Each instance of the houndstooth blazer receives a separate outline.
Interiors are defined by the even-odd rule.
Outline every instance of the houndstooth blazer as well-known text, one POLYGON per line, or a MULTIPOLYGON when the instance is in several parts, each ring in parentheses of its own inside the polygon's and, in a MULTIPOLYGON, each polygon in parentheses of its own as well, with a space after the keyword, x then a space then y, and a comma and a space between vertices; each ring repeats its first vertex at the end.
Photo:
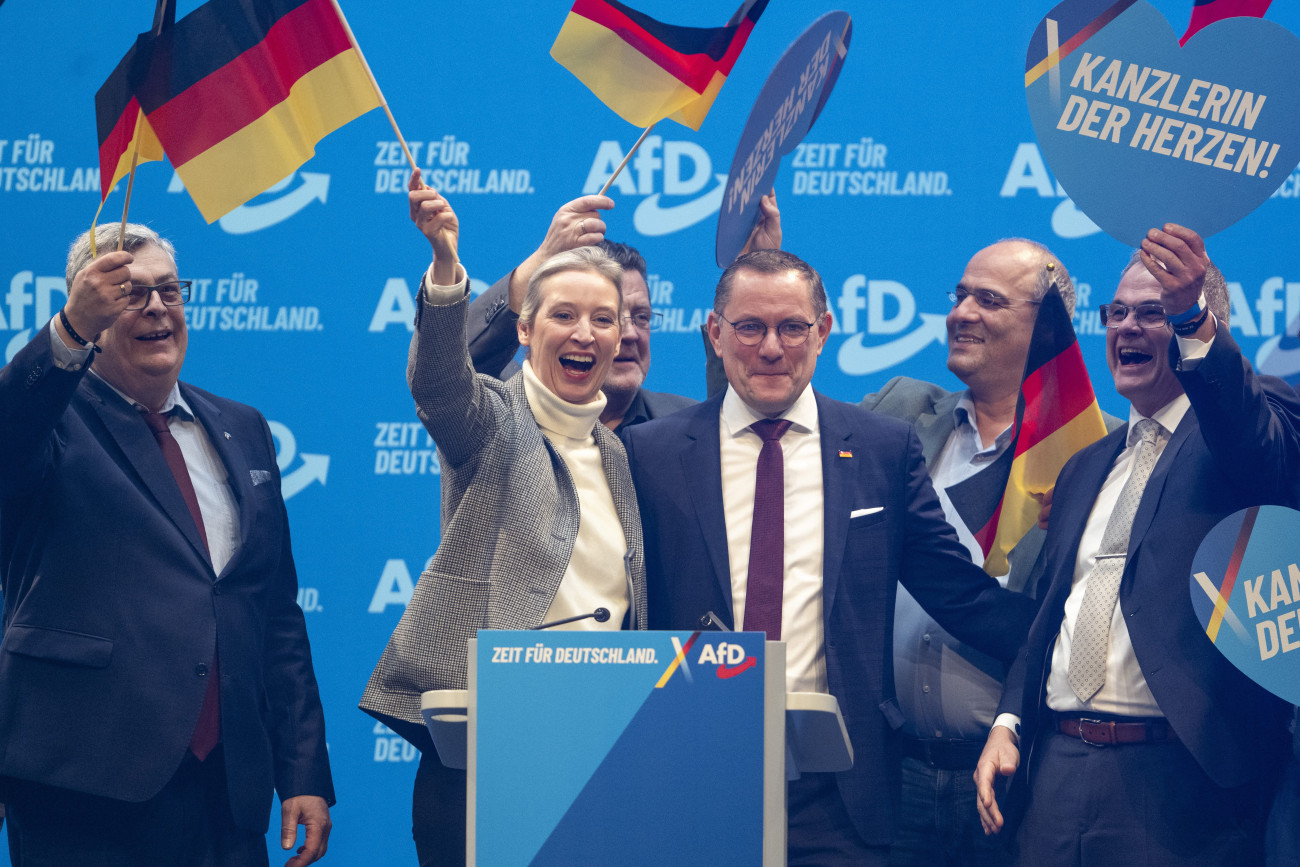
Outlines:
MULTIPOLYGON (((538 426, 527 401, 521 373, 504 382, 473 372, 464 336, 468 299, 449 305, 429 304, 421 294, 406 376, 421 419, 437 445, 441 463, 442 539, 365 688, 360 707, 418 745, 428 744, 419 708, 424 690, 466 687, 466 642, 481 629, 526 629, 540 624, 557 591, 569 561, 579 526, 580 510, 572 475, 538 426)), ((624 449, 616 436, 597 423, 594 437, 628 548, 637 625, 643 629, 646 608, 644 559, 640 518, 624 449)))

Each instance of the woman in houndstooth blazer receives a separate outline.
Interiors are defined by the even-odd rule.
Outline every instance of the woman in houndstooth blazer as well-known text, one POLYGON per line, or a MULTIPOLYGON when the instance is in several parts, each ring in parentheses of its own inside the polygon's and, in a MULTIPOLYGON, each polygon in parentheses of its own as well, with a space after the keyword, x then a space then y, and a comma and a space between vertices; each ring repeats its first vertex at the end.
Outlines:
POLYGON ((480 629, 522 629, 603 607, 613 613, 604 625, 589 619, 572 624, 580 628, 644 628, 645 579, 640 520, 625 454, 617 438, 597 422, 605 400, 599 389, 618 349, 621 320, 621 268, 598 249, 586 246, 551 258, 532 277, 519 321, 520 343, 529 348, 525 368, 505 383, 473 372, 464 337, 469 283, 457 258, 458 222, 447 200, 423 185, 415 171, 409 196, 411 216, 433 247, 434 261, 422 280, 407 376, 422 421, 439 448, 442 490, 442 540, 365 689, 360 706, 423 750, 414 798, 415 837, 421 864, 464 863, 465 774, 442 766, 421 721, 420 698, 424 690, 466 687, 466 642, 480 629))

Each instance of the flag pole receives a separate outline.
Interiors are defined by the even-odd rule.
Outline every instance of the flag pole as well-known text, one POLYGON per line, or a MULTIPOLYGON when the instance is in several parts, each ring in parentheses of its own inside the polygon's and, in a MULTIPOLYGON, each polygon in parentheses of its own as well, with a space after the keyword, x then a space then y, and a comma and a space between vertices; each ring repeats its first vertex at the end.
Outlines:
POLYGON ((144 108, 140 107, 137 114, 133 136, 132 149, 132 162, 128 177, 128 181, 121 220, 119 226, 119 236, 117 250, 122 252, 125 242, 125 229, 133 187, 134 178, 138 162, 139 140, 141 120, 144 108))
POLYGON ((419 169, 399 128, 385 98, 357 40, 337 0, 330 0, 333 6, 353 48, 354 49, 397 138, 412 170, 419 169))
MULTIPOLYGON (((136 168, 138 164, 139 140, 141 117, 143 113, 143 107, 137 106, 138 111, 132 138, 132 161, 122 216, 119 226, 119 236, 117 250, 122 252, 125 242, 125 229, 136 168)), ((157 0, 152 31, 153 36, 158 36, 168 26, 174 23, 174 6, 169 11, 168 0, 157 0)), ((92 259, 98 256, 94 230, 105 202, 101 199, 101 203, 92 222, 89 240, 92 259)))
POLYGON ((655 124, 653 123, 646 128, 636 142, 613 172, 599 192, 598 195, 604 196, 640 146, 654 128, 655 124))

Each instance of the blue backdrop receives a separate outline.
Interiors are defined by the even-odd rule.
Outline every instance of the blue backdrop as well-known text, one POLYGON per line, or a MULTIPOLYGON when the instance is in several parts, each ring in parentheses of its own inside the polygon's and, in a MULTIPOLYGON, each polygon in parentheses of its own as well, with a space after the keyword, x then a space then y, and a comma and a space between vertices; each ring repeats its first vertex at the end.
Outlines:
MULTIPOLYGON (((315 158, 279 186, 209 227, 164 163, 141 166, 130 212, 176 242, 181 275, 195 281, 185 379, 262 409, 276 434, 307 617, 323 694, 339 801, 327 864, 413 863, 409 800, 416 753, 355 708, 362 687, 438 538, 438 465, 403 379, 414 293, 429 247, 406 217, 404 160, 382 111, 374 111, 324 140, 315 158)), ((855 18, 852 46, 835 92, 802 148, 786 160, 776 181, 787 247, 813 263, 824 276, 837 325, 813 382, 830 395, 854 401, 900 373, 956 386, 945 365, 942 319, 950 290, 975 250, 1005 236, 1027 236, 1047 243, 1064 259, 1080 286, 1076 327, 1103 409, 1122 415, 1126 407, 1111 388, 1095 305, 1108 300, 1129 252, 1079 216, 1039 155, 1025 105, 1023 75, 1027 40, 1051 3, 855 3, 842 4, 855 18)), ((569 5, 564 1, 447 3, 343 0, 345 11, 417 159, 461 214, 461 255, 475 280, 494 281, 533 249, 560 203, 597 188, 638 136, 547 55, 569 5)), ((92 220, 99 194, 93 95, 139 32, 151 26, 154 0, 7 0, 0 9, 0 284, 0 346, 9 358, 63 303, 66 245, 92 220)), ((670 122, 661 124, 615 186, 609 236, 638 246, 648 259, 652 300, 666 319, 654 342, 651 388, 704 397, 699 326, 717 278, 713 235, 727 167, 754 98, 784 47, 829 6, 773 0, 699 134, 670 122)), ((1292 174, 1253 215, 1207 242, 1233 287, 1232 330, 1251 358, 1269 352, 1300 312, 1300 174, 1292 174)), ((670 22, 715 27, 732 13, 736 0, 636 0, 637 8, 670 22)), ((1300 350, 1292 336, 1264 364, 1295 377, 1300 350)), ((1157 0, 1178 34, 1186 26, 1190 0, 1157 0)), ((1279 3, 1268 17, 1300 30, 1300 7, 1279 3)), ((108 200, 107 220, 121 214, 121 190, 108 200)))

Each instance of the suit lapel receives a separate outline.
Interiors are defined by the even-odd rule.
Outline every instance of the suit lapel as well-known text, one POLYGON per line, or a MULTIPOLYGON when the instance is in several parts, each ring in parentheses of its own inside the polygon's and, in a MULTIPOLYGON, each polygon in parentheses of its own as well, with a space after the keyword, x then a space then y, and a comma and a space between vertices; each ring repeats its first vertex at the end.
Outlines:
POLYGON ((721 488, 720 414, 723 395, 719 395, 695 409, 686 432, 687 442, 680 455, 687 491, 699 522, 714 575, 733 621, 731 582, 725 514, 721 488))
POLYGON ((222 575, 228 574, 238 563, 245 549, 256 522, 254 500, 251 496, 252 480, 247 454, 248 445, 238 441, 223 425, 223 415, 219 407, 183 383, 180 387, 183 395, 221 460, 227 472, 227 483, 238 506, 241 543, 223 570, 222 575))
POLYGON ((1170 473, 1170 469, 1178 457, 1178 453, 1186 444, 1192 432, 1198 429, 1195 413, 1189 409, 1184 415, 1171 437, 1170 441, 1161 454, 1143 491, 1130 531, 1127 563, 1135 562, 1135 553, 1152 521, 1170 473))
POLYGON ((822 466, 824 511, 823 584, 823 617, 828 622, 833 606, 843 561, 852 502, 852 487, 857 464, 853 458, 840 458, 841 450, 852 452, 852 425, 846 423, 836 405, 815 392, 818 409, 822 466))
POLYGON ((199 535, 188 507, 162 452, 139 412, 99 378, 93 375, 84 378, 93 398, 90 402, 119 448, 142 482, 177 529, 204 560, 209 561, 208 552, 199 535))
POLYGON ((932 411, 919 414, 914 423, 917 434, 923 447, 923 454, 927 464, 932 465, 955 428, 953 412, 962 395, 961 391, 947 395, 935 403, 932 411))

